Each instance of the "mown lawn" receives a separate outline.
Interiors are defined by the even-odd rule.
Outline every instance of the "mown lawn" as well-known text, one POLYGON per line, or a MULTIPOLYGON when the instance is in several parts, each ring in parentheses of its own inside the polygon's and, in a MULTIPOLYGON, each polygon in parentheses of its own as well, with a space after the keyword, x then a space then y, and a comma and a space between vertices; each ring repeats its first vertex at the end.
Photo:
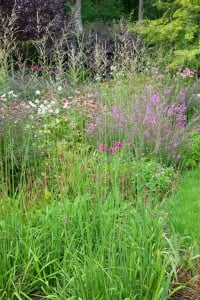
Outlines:
POLYGON ((189 171, 185 173, 180 182, 175 193, 172 198, 170 198, 167 204, 167 208, 169 215, 169 219, 171 223, 174 228, 174 230, 182 236, 187 236, 191 238, 196 240, 199 245, 200 241, 200 169, 199 167, 194 170, 189 171))

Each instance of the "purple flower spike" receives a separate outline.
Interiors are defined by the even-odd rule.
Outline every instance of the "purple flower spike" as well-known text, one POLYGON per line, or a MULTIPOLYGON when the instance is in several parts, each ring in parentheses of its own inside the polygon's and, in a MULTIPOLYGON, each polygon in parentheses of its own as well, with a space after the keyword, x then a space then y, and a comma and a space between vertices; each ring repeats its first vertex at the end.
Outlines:
POLYGON ((157 93, 155 93, 151 99, 151 104, 155 104, 159 102, 160 98, 159 94, 157 93))

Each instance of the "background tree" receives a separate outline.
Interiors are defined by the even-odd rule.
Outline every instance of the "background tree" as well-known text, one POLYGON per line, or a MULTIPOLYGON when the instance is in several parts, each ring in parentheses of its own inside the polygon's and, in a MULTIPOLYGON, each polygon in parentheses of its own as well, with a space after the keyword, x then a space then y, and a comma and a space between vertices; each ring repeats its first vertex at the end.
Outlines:
POLYGON ((147 43, 147 45, 151 46, 154 50, 162 47, 166 55, 173 51, 173 55, 169 56, 170 62, 169 66, 172 68, 177 68, 177 66, 188 67, 196 69, 200 69, 200 63, 199 59, 200 53, 200 2, 197 0, 176 0, 172 1, 168 0, 155 0, 154 5, 160 16, 159 18, 152 20, 145 20, 143 23, 144 27, 140 28, 140 32, 147 43))
POLYGON ((143 17, 143 0, 139 0, 138 15, 138 21, 141 21, 143 17))
POLYGON ((116 19, 120 19, 122 16, 124 9, 123 3, 122 0, 86 0, 82 2, 83 21, 86 22, 90 22, 95 20, 96 19, 100 19, 108 21, 109 20, 116 19))

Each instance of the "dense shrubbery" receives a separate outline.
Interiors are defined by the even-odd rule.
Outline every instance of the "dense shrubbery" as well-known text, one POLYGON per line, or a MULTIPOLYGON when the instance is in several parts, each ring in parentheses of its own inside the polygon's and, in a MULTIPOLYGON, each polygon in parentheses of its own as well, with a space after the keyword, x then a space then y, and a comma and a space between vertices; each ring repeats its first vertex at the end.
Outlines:
POLYGON ((71 33, 72 17, 68 14, 66 14, 65 7, 66 1, 59 0, 31 1, 23 1, 19 0, 15 1, 10 0, 6 2, 2 1, 0 3, 0 44, 1 48, 0 55, 0 64, 6 69, 6 65, 11 68, 10 64, 14 61, 20 64, 28 60, 32 65, 32 62, 38 59, 42 51, 44 51, 47 59, 49 64, 51 55, 50 50, 56 48, 62 35, 64 30, 67 32, 66 35, 71 33))
POLYGON ((56 37, 58 37, 62 30, 66 25, 67 20, 65 10, 65 5, 66 1, 62 0, 57 0, 33 1, 23 1, 19 0, 15 1, 11 0, 9 1, 1 1, 0 6, 0 11, 5 23, 4 25, 8 24, 10 19, 13 19, 12 29, 15 33, 17 40, 24 40, 37 39, 42 37, 48 31, 56 37))

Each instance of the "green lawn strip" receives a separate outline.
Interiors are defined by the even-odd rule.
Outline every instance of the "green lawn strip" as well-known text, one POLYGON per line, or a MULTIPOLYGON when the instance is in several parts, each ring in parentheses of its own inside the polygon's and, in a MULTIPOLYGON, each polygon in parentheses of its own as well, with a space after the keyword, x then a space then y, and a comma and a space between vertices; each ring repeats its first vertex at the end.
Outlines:
POLYGON ((173 196, 169 201, 167 205, 167 209, 169 216, 169 220, 171 224, 176 232, 183 236, 191 236, 192 240, 196 240, 199 245, 200 243, 200 166, 197 169, 187 172, 182 178, 179 186, 176 192, 173 196))

